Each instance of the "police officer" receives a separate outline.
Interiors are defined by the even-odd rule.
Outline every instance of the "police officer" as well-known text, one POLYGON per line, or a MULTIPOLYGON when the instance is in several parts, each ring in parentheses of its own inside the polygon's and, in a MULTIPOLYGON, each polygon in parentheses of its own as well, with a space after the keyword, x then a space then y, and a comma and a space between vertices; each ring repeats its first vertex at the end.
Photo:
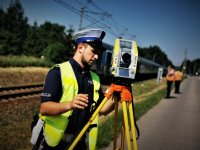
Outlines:
POLYGON ((180 93, 180 84, 182 80, 183 74, 183 73, 178 70, 176 71, 175 72, 175 93, 178 93, 176 94, 180 93))
MULTIPOLYGON (((43 131, 44 137, 43 149, 54 150, 64 150, 73 138, 76 133, 82 129, 87 122, 90 117, 92 112, 97 105, 103 100, 104 96, 100 86, 100 81, 98 75, 90 70, 90 68, 95 60, 97 60, 99 55, 104 48, 102 44, 102 40, 105 36, 105 32, 99 29, 92 29, 88 30, 85 30, 75 33, 74 38, 76 42, 74 58, 70 58, 69 61, 59 64, 53 67, 48 73, 46 77, 43 91, 41 95, 40 117, 44 122, 44 127, 43 131)), ((114 109, 114 100, 109 99, 100 111, 100 114, 106 115, 114 109)), ((85 141, 85 134, 82 139, 78 143, 74 149, 82 150, 87 149, 85 141)), ((95 149, 96 141, 96 136, 91 139, 93 144, 91 149, 95 149)), ((94 128, 97 128, 97 120, 94 124, 94 128)))
POLYGON ((174 78, 175 72, 173 68, 171 68, 173 67, 169 65, 168 68, 166 77, 167 83, 167 88, 166 97, 164 98, 170 98, 171 87, 173 82, 174 82, 174 78))

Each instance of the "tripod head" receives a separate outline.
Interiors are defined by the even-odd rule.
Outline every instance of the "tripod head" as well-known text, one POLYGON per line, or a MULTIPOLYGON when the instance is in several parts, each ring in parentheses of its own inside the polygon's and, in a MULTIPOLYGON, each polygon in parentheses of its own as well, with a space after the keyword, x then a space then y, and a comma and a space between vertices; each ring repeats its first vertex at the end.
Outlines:
POLYGON ((132 96, 131 88, 130 88, 126 86, 119 85, 113 84, 111 84, 111 86, 108 91, 105 95, 108 99, 110 98, 112 94, 116 92, 116 93, 120 93, 120 97, 121 99, 119 100, 123 101, 127 101, 132 102, 133 99, 132 96))

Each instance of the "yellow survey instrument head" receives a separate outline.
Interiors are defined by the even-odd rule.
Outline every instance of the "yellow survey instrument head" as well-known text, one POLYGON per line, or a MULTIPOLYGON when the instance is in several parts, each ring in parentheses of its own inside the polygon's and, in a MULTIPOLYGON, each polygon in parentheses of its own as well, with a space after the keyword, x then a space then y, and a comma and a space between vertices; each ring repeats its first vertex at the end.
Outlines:
POLYGON ((137 67, 138 55, 138 51, 137 46, 135 41, 127 40, 123 39, 119 39, 117 38, 115 42, 111 63, 111 74, 115 77, 125 78, 134 79, 135 77, 137 67))

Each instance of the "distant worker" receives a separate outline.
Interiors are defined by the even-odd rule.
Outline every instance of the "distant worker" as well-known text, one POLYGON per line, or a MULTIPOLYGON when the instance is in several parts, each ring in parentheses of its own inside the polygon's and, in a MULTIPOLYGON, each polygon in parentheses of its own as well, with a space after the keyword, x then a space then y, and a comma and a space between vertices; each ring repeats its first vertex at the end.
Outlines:
POLYGON ((180 93, 180 84, 182 80, 183 74, 181 71, 177 70, 176 72, 175 70, 175 93, 180 93))
POLYGON ((168 66, 167 75, 166 74, 167 86, 166 97, 164 98, 170 98, 171 87, 173 82, 174 82, 175 70, 171 67, 173 66, 168 66))
MULTIPOLYGON (((105 35, 104 31, 97 29, 91 29, 89 30, 85 30, 75 33, 74 38, 76 42, 75 49, 75 53, 73 57, 68 61, 57 65, 52 68, 47 75, 43 91, 41 95, 40 118, 44 123, 43 131, 42 135, 36 143, 34 150, 39 150, 38 146, 44 148, 41 150, 65 150, 70 144, 74 139, 76 134, 82 129, 87 122, 94 111, 95 108, 100 104, 104 97, 104 95, 100 86, 100 80, 98 75, 92 71, 90 69, 94 61, 98 59, 98 56, 102 51, 104 49, 102 41, 105 35)), ((98 120, 98 115, 92 123, 88 131, 89 133, 89 148, 86 147, 86 135, 85 133, 77 144, 74 149, 77 150, 87 150, 85 149, 95 150, 97 136, 98 120)), ((106 103, 100 111, 99 114, 106 115, 111 112, 114 108, 114 99, 108 99, 106 103)))

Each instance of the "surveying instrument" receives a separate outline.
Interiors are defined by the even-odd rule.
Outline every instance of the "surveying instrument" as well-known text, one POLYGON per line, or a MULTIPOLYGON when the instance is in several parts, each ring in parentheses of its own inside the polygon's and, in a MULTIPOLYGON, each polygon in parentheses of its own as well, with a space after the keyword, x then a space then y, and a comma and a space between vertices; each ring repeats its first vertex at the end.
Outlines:
POLYGON ((115 100, 115 116, 114 133, 114 137, 113 150, 119 149, 122 150, 124 149, 124 140, 126 136, 126 141, 128 150, 138 150, 136 135, 136 129, 134 117, 133 106, 133 97, 131 88, 131 84, 133 80, 135 77, 137 65, 138 57, 138 53, 137 46, 135 41, 126 40, 122 39, 116 39, 113 51, 113 54, 111 64, 111 73, 113 76, 113 82, 107 93, 106 92, 105 97, 103 100, 99 105, 93 112, 89 120, 73 141, 69 148, 69 150, 73 150, 76 145, 88 129, 95 118, 98 114, 101 109, 107 101, 112 95, 113 94, 118 94, 118 100, 115 100), (117 125, 118 107, 118 101, 120 101, 122 105, 123 113, 123 121, 121 139, 121 148, 116 148, 117 125), (133 141, 133 144, 131 144, 131 141, 133 141))

